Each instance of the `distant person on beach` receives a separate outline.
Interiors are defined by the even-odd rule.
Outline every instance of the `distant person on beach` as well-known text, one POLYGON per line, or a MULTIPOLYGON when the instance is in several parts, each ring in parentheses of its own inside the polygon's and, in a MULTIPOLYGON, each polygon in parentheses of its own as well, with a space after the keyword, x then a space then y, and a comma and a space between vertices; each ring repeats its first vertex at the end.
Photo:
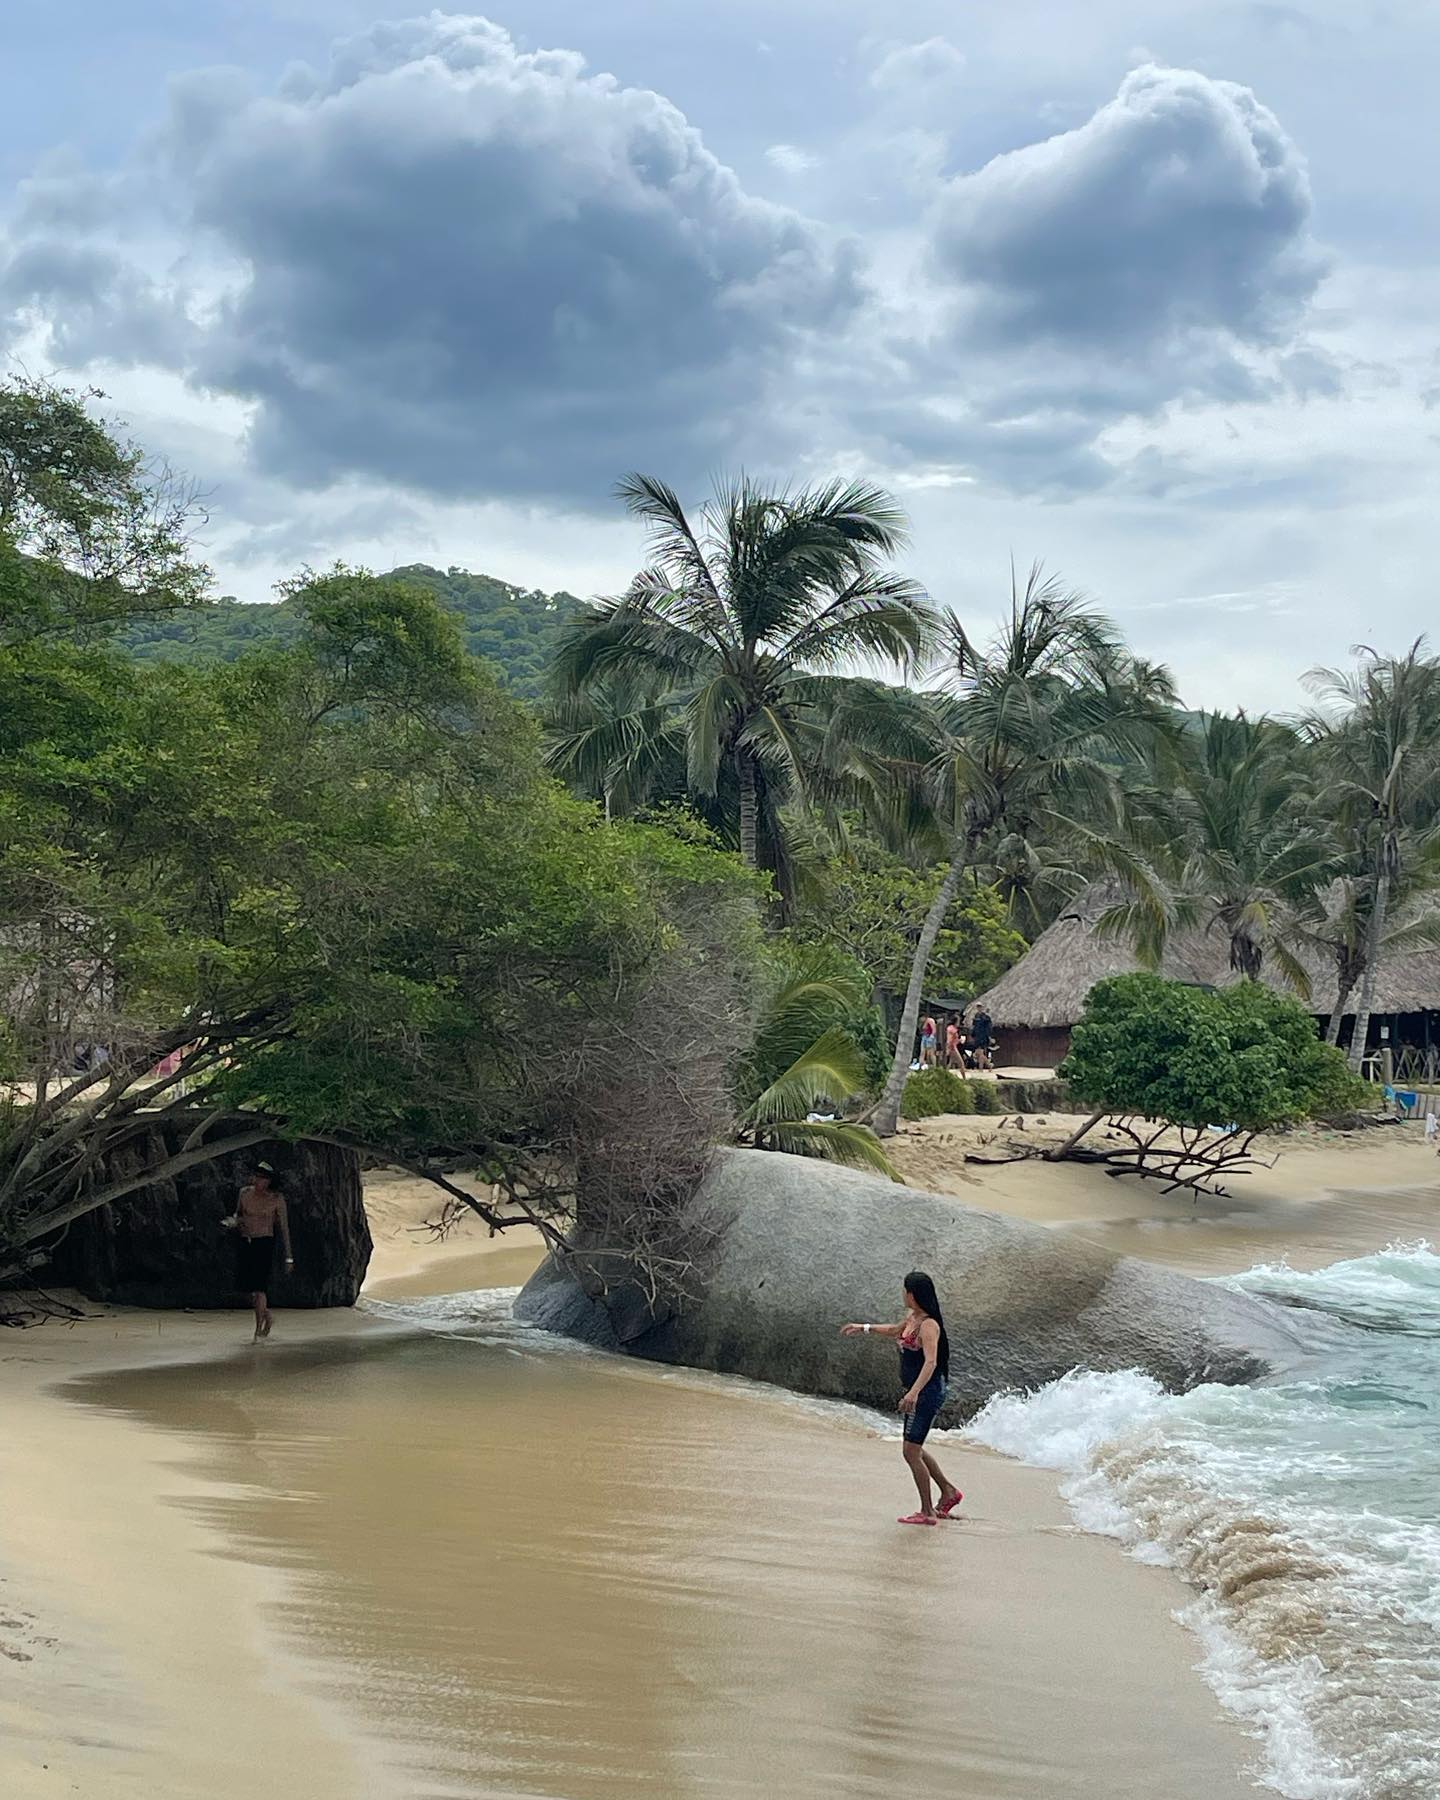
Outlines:
POLYGON ((926 1016, 922 1022, 920 1049, 920 1065, 922 1069, 936 1067, 937 1035, 936 1022, 933 1017, 926 1016))
POLYGON ((988 1011, 981 1007, 974 1015, 971 1025, 971 1041, 976 1067, 985 1070, 992 1068, 992 1046, 993 1023, 988 1011))
POLYGON ((268 1302, 268 1292, 273 1275, 276 1232, 283 1242, 285 1271, 289 1274, 294 1267, 286 1203, 271 1163, 258 1163, 251 1182, 239 1192, 235 1214, 224 1222, 238 1231, 238 1286, 249 1295, 255 1317, 255 1341, 269 1337, 274 1320, 268 1302))
POLYGON ((933 1526, 951 1515, 963 1496, 923 1445, 946 1396, 949 1370, 949 1343, 933 1279, 923 1271, 913 1271, 904 1278, 905 1317, 899 1324, 849 1323, 841 1327, 842 1336, 874 1335, 897 1340, 900 1357, 900 1374, 904 1389, 898 1409, 905 1418, 902 1449, 920 1497, 920 1510, 897 1521, 904 1525, 933 1526), (938 1508, 931 1483, 939 1490, 938 1508))
POLYGON ((958 1020, 953 1015, 946 1026, 946 1038, 945 1065, 948 1069, 958 1072, 964 1079, 965 1073, 965 1063, 963 1051, 964 1040, 958 1020))

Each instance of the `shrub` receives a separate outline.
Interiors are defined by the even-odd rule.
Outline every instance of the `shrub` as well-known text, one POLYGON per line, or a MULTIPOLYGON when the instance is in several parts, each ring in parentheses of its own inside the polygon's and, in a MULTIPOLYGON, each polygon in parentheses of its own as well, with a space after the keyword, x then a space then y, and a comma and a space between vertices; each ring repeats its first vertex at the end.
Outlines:
POLYGON ((978 1089, 989 1084, 967 1082, 951 1070, 935 1068, 912 1074, 908 1079, 902 1100, 901 1113, 904 1118, 912 1120, 948 1114, 969 1114, 978 1110, 976 1102, 978 1089))
POLYGON ((1262 1130, 1353 1107, 1360 1102, 1364 1086, 1349 1075, 1342 1053, 1318 1040, 1313 1021, 1296 1000, 1250 980, 1215 992, 1146 974, 1136 974, 1106 979, 1093 987, 1060 1073, 1083 1104, 1112 1112, 1196 1127, 1212 1124, 1262 1130))
POLYGON ((1023 1109, 1017 1105, 1012 1104, 1006 1092, 1002 1092, 1000 1084, 988 1081, 978 1081, 966 1085, 973 1089, 972 1110, 980 1114, 996 1114, 1023 1109))

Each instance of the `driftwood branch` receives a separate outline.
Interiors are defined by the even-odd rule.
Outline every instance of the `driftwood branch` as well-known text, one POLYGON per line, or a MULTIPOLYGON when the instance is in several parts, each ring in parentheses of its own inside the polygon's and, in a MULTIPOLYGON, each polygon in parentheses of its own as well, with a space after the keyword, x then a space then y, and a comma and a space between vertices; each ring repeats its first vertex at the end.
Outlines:
POLYGON ((1274 1159, 1262 1158, 1253 1149, 1256 1132, 1242 1128, 1217 1133, 1208 1127, 1175 1126, 1165 1121, 1144 1121, 1140 1127, 1124 1119, 1111 1121, 1110 1135, 1127 1139, 1122 1147, 1101 1150, 1075 1143, 1067 1152, 1069 1160, 1103 1165, 1111 1177, 1133 1176, 1163 1180, 1166 1194, 1181 1191, 1225 1197, 1228 1191, 1219 1185, 1219 1177, 1247 1173, 1257 1168, 1274 1166, 1274 1159), (1170 1133, 1178 1134, 1178 1140, 1164 1141, 1170 1133))

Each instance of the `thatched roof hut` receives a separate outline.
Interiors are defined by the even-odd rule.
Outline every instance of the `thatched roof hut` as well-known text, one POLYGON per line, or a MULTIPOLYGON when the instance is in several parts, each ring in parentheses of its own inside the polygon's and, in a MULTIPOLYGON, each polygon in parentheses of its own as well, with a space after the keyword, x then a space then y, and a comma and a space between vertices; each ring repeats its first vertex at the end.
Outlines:
MULTIPOLYGON (((1069 905, 1028 950, 970 1009, 989 1011, 1000 1046, 1000 1059, 1008 1066, 1055 1067, 1068 1050, 1071 1028, 1081 1015, 1090 987, 1105 977, 1139 971, 1143 966, 1124 939, 1098 936, 1094 921, 1119 898, 1114 888, 1099 883, 1069 905)), ((1440 949, 1385 952, 1377 972, 1373 1004, 1376 1035, 1388 1028, 1398 1042, 1405 1015, 1412 1015, 1414 1042, 1440 1043, 1440 949)), ((1223 986, 1238 978, 1228 966, 1228 945, 1217 932, 1191 931, 1174 935, 1158 972, 1170 979, 1206 986, 1223 986)), ((1311 980, 1311 993, 1303 1002, 1317 1018, 1328 1020, 1336 1002, 1336 970, 1321 950, 1307 950, 1300 958, 1311 980)), ((1293 991, 1279 974, 1267 968, 1261 978, 1279 989, 1293 991)))

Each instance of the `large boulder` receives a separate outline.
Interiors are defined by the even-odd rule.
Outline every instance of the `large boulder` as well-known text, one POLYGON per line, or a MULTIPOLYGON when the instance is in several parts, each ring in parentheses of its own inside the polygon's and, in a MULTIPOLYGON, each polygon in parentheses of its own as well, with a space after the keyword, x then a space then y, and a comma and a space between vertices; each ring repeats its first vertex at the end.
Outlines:
MULTIPOLYGON (((352 1306, 358 1295, 373 1248, 362 1199, 359 1163, 353 1152, 319 1142, 268 1144, 188 1168, 177 1177, 153 1183, 74 1222, 54 1256, 55 1274, 92 1298, 124 1304, 166 1308, 223 1308, 244 1304, 236 1282, 236 1238, 221 1225, 258 1160, 269 1160, 278 1171, 287 1201, 296 1270, 287 1277, 278 1254, 271 1302, 282 1307, 352 1306)), ((148 1139, 136 1139, 113 1154, 106 1172, 113 1176, 159 1161, 179 1144, 162 1142, 158 1125, 148 1139)))
POLYGON ((516 1315, 536 1325, 650 1359, 742 1375, 816 1394, 893 1410, 898 1380, 893 1348, 841 1338, 837 1327, 847 1320, 895 1320, 901 1315, 902 1277, 914 1267, 931 1273, 941 1297, 953 1354, 946 1423, 969 1416, 998 1391, 1039 1387, 1077 1367, 1105 1371, 1141 1368, 1175 1391, 1206 1381, 1240 1383, 1302 1359, 1338 1329, 1324 1320, 1103 1250, 1067 1234, 812 1160, 756 1151, 733 1151, 720 1158, 692 1205, 699 1238, 708 1240, 699 1298, 658 1318, 615 1260, 586 1256, 543 1264, 516 1300, 516 1315))

